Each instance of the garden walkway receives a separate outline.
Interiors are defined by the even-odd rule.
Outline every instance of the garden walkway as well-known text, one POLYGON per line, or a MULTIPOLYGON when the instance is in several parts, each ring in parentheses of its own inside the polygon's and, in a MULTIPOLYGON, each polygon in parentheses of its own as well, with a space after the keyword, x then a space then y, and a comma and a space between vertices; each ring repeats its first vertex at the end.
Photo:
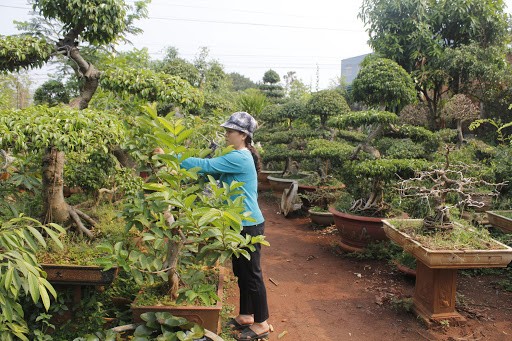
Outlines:
MULTIPOLYGON (((297 341, 366 340, 512 340, 512 293, 495 289, 492 283, 499 279, 495 276, 483 276, 473 277, 459 276, 458 291, 461 304, 457 308, 469 321, 463 326, 445 325, 428 328, 402 307, 403 299, 412 297, 415 280, 406 277, 385 261, 361 260, 341 255, 336 250, 336 235, 321 230, 315 231, 310 227, 309 220, 303 217, 287 218, 278 213, 279 208, 276 200, 264 193, 260 197, 260 204, 266 218, 266 234, 271 246, 263 248, 263 269, 266 280, 271 317, 270 321, 274 328, 269 340, 297 341)), ((228 303, 237 305, 237 286, 232 284, 228 303)))

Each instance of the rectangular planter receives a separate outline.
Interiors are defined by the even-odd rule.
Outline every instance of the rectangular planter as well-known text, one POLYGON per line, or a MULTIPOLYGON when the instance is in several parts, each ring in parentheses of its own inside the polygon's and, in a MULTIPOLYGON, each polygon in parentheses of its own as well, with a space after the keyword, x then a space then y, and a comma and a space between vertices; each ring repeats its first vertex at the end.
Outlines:
MULTIPOLYGON (((400 231, 386 220, 383 220, 384 226, 384 230, 388 237, 413 255, 427 266, 431 268, 455 268, 459 269, 468 268, 501 267, 506 267, 512 260, 512 248, 498 241, 492 241, 503 249, 487 250, 433 250, 425 247, 411 237, 407 234, 400 231)), ((418 219, 406 219, 412 221, 418 221, 418 219)))
POLYGON ((114 267, 104 272, 102 267, 96 266, 63 265, 59 264, 41 264, 43 270, 46 272, 48 281, 53 284, 76 285, 107 285, 113 282, 116 277, 118 272, 118 268, 114 267))
POLYGON ((222 308, 223 286, 224 278, 223 274, 219 274, 219 281, 217 293, 219 300, 214 306, 165 306, 161 305, 157 306, 137 306, 135 301, 131 306, 134 322, 137 323, 142 322, 140 315, 146 312, 168 312, 176 316, 183 317, 192 322, 196 323, 217 334, 221 333, 221 328, 220 324, 221 320, 220 315, 222 308))
POLYGON ((512 213, 512 210, 505 210, 501 211, 486 211, 489 223, 495 227, 498 228, 505 233, 512 233, 512 219, 500 214, 501 213, 512 213))

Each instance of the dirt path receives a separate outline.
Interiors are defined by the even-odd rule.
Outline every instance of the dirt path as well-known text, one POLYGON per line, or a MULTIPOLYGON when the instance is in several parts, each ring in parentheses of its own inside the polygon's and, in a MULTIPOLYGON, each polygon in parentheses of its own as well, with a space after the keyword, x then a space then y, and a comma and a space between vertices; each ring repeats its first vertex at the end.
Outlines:
MULTIPOLYGON (((335 244, 338 236, 321 231, 314 231, 310 226, 309 219, 300 217, 288 219, 280 215, 277 202, 262 194, 260 204, 266 218, 266 234, 271 246, 263 249, 263 269, 266 282, 271 316, 270 321, 275 329, 269 340, 311 340, 366 340, 512 340, 512 294, 494 288, 493 284, 498 278, 494 276, 458 277, 458 297, 462 304, 457 308, 469 321, 463 326, 436 326, 428 328, 411 314, 391 302, 412 297, 414 289, 414 280, 405 276, 385 261, 359 260, 337 254, 335 244)), ((228 302, 235 305, 238 301, 235 284, 228 302)))

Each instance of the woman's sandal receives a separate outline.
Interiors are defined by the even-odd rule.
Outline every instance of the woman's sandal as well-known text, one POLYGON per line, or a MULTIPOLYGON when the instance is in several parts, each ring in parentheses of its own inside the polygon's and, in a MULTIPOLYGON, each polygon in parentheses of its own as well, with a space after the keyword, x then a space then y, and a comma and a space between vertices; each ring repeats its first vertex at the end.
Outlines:
POLYGON ((231 330, 242 330, 252 325, 253 324, 242 324, 238 322, 235 318, 232 318, 227 321, 226 326, 231 330))
POLYGON ((242 330, 240 334, 234 336, 235 339, 239 341, 252 341, 267 340, 269 336, 270 330, 266 332, 260 334, 256 334, 253 330, 248 327, 246 327, 246 328, 242 330))

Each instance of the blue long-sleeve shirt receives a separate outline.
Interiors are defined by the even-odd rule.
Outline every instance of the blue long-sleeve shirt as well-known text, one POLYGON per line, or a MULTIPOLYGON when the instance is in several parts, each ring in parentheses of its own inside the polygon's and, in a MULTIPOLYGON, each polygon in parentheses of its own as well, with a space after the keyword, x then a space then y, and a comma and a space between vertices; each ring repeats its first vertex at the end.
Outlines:
POLYGON ((201 173, 216 175, 220 175, 219 181, 229 184, 234 181, 245 183, 239 188, 243 191, 245 210, 247 212, 251 212, 251 216, 255 221, 249 221, 245 220, 242 222, 244 226, 253 226, 264 222, 264 218, 258 204, 257 199, 258 195, 257 188, 257 174, 252 155, 248 149, 234 150, 222 156, 208 159, 197 158, 191 157, 181 162, 181 166, 187 170, 196 167, 201 168, 201 173))

